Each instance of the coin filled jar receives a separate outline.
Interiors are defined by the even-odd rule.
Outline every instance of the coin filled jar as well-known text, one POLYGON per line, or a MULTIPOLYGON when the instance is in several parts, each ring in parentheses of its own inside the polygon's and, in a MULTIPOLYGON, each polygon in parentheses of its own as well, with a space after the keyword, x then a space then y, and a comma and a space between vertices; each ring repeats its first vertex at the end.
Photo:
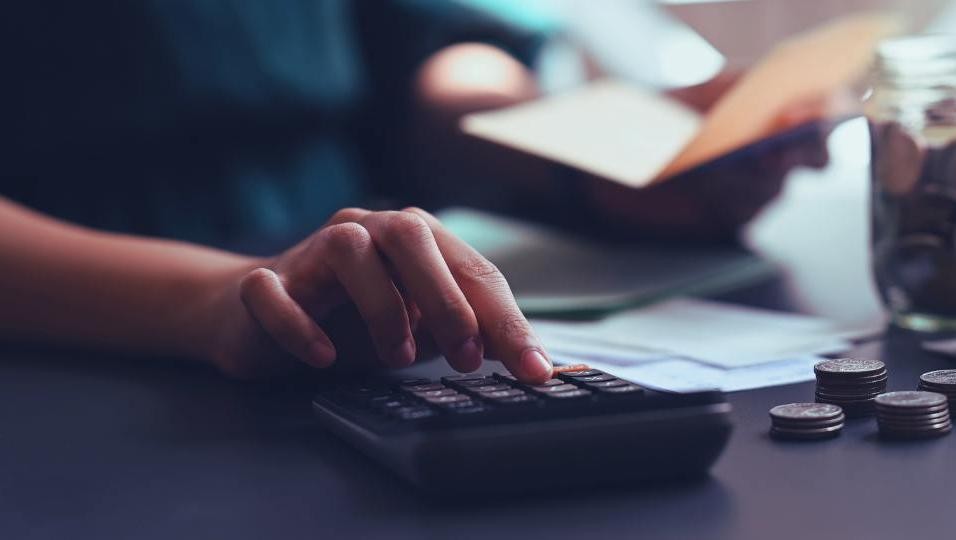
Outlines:
POLYGON ((917 331, 936 332, 956 330, 956 36, 924 35, 898 38, 884 42, 878 49, 870 90, 865 106, 871 136, 871 233, 872 265, 878 289, 896 325, 917 331))

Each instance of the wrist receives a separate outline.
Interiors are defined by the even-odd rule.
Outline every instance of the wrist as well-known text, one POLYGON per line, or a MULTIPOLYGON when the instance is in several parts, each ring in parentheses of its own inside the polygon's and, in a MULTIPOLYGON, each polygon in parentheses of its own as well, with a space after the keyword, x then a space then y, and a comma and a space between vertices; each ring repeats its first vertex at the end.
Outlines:
POLYGON ((241 331, 236 319, 246 316, 239 294, 239 283, 246 274, 256 268, 270 265, 272 259, 237 256, 232 260, 218 268, 208 270, 199 274, 189 288, 184 303, 180 348, 183 356, 215 365, 219 363, 228 341, 237 339, 235 333, 241 331))

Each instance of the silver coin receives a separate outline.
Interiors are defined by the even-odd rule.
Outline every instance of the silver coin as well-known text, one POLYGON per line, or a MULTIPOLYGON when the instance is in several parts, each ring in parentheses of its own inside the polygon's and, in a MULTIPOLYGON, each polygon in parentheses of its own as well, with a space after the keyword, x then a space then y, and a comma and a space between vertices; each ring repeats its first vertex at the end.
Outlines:
POLYGON ((817 363, 814 367, 815 373, 827 375, 830 374, 835 375, 840 374, 852 376, 859 376, 874 375, 878 374, 885 369, 885 364, 879 360, 865 359, 841 358, 843 359, 830 359, 817 363))
POLYGON ((884 407, 893 409, 898 408, 919 408, 936 407, 942 405, 949 405, 946 396, 935 392, 915 391, 895 391, 881 394, 875 398, 875 404, 879 407, 884 407))
POLYGON ((858 389, 876 389, 885 388, 887 384, 887 378, 884 374, 881 379, 850 379, 846 378, 840 379, 826 378, 817 376, 817 387, 823 387, 843 390, 858 389))
POLYGON ((880 416, 906 418, 923 417, 937 415, 946 415, 950 414, 948 403, 944 405, 922 408, 888 408, 881 406, 876 408, 880 416))
POLYGON ((921 420, 917 422, 908 422, 892 421, 880 418, 877 423, 881 428, 897 429, 904 430, 908 429, 916 431, 926 429, 934 429, 946 426, 946 424, 952 423, 948 416, 945 418, 937 418, 933 420, 921 420))
POLYGON ((791 403, 773 407, 769 412, 772 419, 777 419, 803 421, 829 420, 838 417, 842 414, 842 410, 839 406, 825 403, 791 403))
POLYGON ((948 421, 929 424, 924 424, 917 426, 901 426, 897 425, 880 423, 879 428, 881 432, 889 432, 903 434, 913 433, 932 432, 951 429, 953 424, 949 421, 948 421))
POLYGON ((841 406, 844 404, 857 404, 872 403, 876 396, 881 394, 871 394, 852 396, 854 395, 838 395, 826 394, 817 392, 815 395, 817 402, 828 403, 841 406))
POLYGON ((932 423, 949 421, 951 418, 947 411, 925 415, 903 416, 888 416, 880 414, 877 415, 878 422, 897 425, 916 425, 922 423, 932 423))
POLYGON ((951 390, 956 390, 956 369, 951 369, 947 370, 937 370, 924 373, 920 376, 921 383, 922 382, 929 385, 937 386, 951 390))
POLYGON ((929 391, 940 393, 946 395, 950 397, 956 396, 956 388, 941 387, 930 383, 921 382, 918 386, 918 390, 929 391))
POLYGON ((776 438, 780 438, 800 440, 808 440, 828 438, 839 434, 843 428, 843 424, 824 428, 804 429, 794 429, 782 428, 774 426, 770 430, 770 434, 776 438))
POLYGON ((825 403, 835 402, 835 405, 839 405, 842 402, 851 401, 849 402, 868 401, 873 399, 884 392, 870 392, 863 394, 835 394, 828 392, 822 392, 818 391, 813 394, 819 398, 823 398, 825 403))
POLYGON ((808 421, 798 421, 776 420, 772 420, 772 427, 787 429, 791 429, 804 430, 831 427, 845 424, 846 416, 842 415, 832 420, 808 421))

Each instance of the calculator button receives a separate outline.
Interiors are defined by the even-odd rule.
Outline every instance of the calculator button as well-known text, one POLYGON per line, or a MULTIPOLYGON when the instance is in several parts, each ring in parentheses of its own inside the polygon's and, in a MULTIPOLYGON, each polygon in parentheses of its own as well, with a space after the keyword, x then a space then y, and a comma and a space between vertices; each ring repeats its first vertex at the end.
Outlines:
POLYGON ((344 388, 344 392, 350 396, 364 399, 368 399, 391 395, 390 391, 382 387, 358 385, 344 388))
POLYGON ((394 409, 406 406, 409 404, 404 401, 396 399, 387 399, 385 400, 376 400, 372 402, 372 406, 377 409, 384 410, 394 409))
POLYGON ((541 384, 537 385, 534 386, 539 387, 555 386, 565 384, 565 381, 560 379, 555 378, 547 381, 541 384))
POLYGON ((524 405, 531 404, 538 401, 538 399, 532 396, 525 394, 511 397, 500 399, 493 400, 495 404, 504 405, 524 405))
POLYGON ((487 407, 477 404, 473 404, 469 406, 450 408, 449 411, 454 414, 459 415, 464 415, 475 414, 485 412, 489 410, 487 407))
POLYGON ((507 390, 513 388, 509 385, 503 384, 497 384, 493 385, 481 386, 475 387, 471 387, 467 390, 483 394, 489 392, 493 392, 507 390))
POLYGON ((429 383, 427 384, 403 385, 402 388, 407 391, 412 392, 420 392, 445 389, 444 385, 437 383, 429 383))
POLYGON ((613 380, 601 381, 588 383, 585 385, 589 388, 605 388, 630 385, 633 383, 620 379, 611 379, 613 380))
POLYGON ((602 371, 593 369, 589 369, 585 370, 571 371, 559 373, 560 376, 574 378, 585 377, 590 376, 601 375, 605 374, 602 371))
POLYGON ((546 393, 545 396, 555 399, 569 399, 582 398, 591 395, 590 391, 582 389, 577 389, 569 391, 554 393, 546 393))
MULTIPOLYGON (((528 385, 528 388, 537 392, 550 392, 552 388, 556 388, 560 386, 562 388, 566 388, 569 386, 576 388, 578 387, 567 383, 563 381, 559 381, 559 384, 551 384, 551 381, 546 382, 548 383, 542 384, 528 385)), ((566 390, 558 390, 558 392, 562 392, 566 390)))
POLYGON ((425 397, 424 399, 430 403, 437 405, 441 405, 455 402, 466 401, 470 401, 471 398, 464 395, 458 394, 456 395, 447 395, 431 397, 425 397))
POLYGON ((549 386, 535 386, 529 387, 536 392, 546 394, 558 393, 571 391, 577 389, 577 386, 570 384, 561 384, 563 385, 549 386))
POLYGON ((469 399, 465 400, 453 401, 435 404, 446 410, 451 410, 461 408, 473 407, 477 405, 477 403, 469 399))
POLYGON ((390 415, 401 420, 416 420, 433 416, 437 413, 431 409, 420 407, 404 407, 406 408, 401 408, 390 411, 390 415))
POLYGON ((438 397, 442 396, 457 395, 457 392, 455 390, 448 388, 443 388, 441 389, 430 390, 424 391, 417 391, 413 393, 417 396, 424 398, 438 397))
POLYGON ((526 395, 522 390, 511 389, 509 390, 505 390, 489 392, 481 394, 481 396, 487 399, 496 400, 515 397, 517 396, 526 395))
POLYGON ((641 387, 633 384, 629 384, 625 386, 619 386, 599 388, 597 389, 602 393, 620 394, 633 393, 641 393, 645 390, 641 387))
POLYGON ((508 373, 499 373, 497 372, 493 374, 494 378, 510 382, 515 382, 518 380, 514 376, 508 373))
POLYGON ((493 378, 489 377, 485 377, 478 379, 470 379, 459 381, 450 381, 450 383, 456 385, 460 387, 471 388, 494 385, 499 384, 499 381, 493 378))
POLYGON ((598 374, 600 375, 579 376, 574 378, 575 382, 591 383, 608 381, 616 379, 614 376, 606 374, 598 374))
POLYGON ((399 381, 399 386, 405 387, 407 386, 424 385, 432 383, 432 381, 428 379, 422 378, 410 378, 399 381))
POLYGON ((447 383, 461 383, 465 381, 479 379, 484 379, 488 377, 484 374, 476 373, 467 374, 453 375, 442 377, 442 382, 447 383))

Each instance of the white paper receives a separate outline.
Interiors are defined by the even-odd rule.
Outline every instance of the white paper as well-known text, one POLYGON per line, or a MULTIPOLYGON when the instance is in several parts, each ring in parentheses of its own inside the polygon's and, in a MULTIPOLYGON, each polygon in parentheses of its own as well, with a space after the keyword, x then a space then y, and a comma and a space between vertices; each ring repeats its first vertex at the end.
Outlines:
POLYGON ((824 319, 694 299, 676 299, 641 309, 624 312, 596 322, 535 321, 535 327, 542 335, 567 341, 575 340, 579 345, 592 344, 666 352, 724 368, 741 367, 797 357, 841 352, 852 347, 846 339, 847 331, 824 319))
POLYGON ((650 182, 672 161, 697 133, 701 120, 696 112, 674 100, 656 93, 639 89, 633 85, 604 79, 574 91, 503 109, 472 114, 462 119, 461 129, 466 133, 558 162, 634 187, 640 187, 650 182))
POLYGON ((588 364, 598 369, 605 369, 627 380, 655 389, 683 392, 699 390, 716 389, 728 392, 795 383, 814 379, 813 365, 822 359, 815 356, 805 356, 733 369, 724 369, 688 360, 678 359, 642 364, 626 368, 615 366, 605 366, 599 362, 588 364))

